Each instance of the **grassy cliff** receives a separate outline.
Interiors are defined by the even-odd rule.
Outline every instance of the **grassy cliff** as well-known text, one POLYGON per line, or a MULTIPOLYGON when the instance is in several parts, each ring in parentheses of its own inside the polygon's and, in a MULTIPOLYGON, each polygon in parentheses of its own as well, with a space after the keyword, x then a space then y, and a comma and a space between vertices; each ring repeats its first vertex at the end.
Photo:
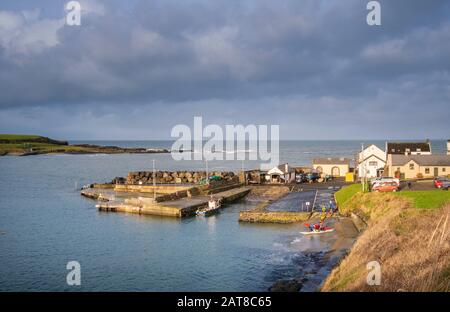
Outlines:
MULTIPOLYGON (((345 259, 333 270, 323 285, 322 291, 450 291, 450 192, 436 190, 420 192, 400 192, 396 194, 389 194, 353 192, 352 196, 341 203, 339 208, 342 214, 348 215, 354 213, 366 221, 368 227, 360 236, 345 259), (378 261, 381 266, 381 286, 369 286, 366 281, 368 272, 367 264, 372 261, 378 261)), ((336 194, 337 199, 344 194, 336 194)))

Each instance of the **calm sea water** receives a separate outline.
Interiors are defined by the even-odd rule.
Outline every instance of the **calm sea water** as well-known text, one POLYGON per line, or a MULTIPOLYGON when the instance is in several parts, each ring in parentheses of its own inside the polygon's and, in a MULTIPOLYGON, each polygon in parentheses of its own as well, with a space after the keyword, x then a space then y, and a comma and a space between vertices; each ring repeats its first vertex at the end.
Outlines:
MULTIPOLYGON (((45 155, 25 157, 0 157, 0 291, 52 290, 117 291, 145 290, 150 291, 250 291, 265 290, 277 280, 294 276, 301 268, 299 262, 309 250, 326 250, 330 243, 319 238, 305 238, 298 234, 300 225, 279 225, 245 224, 237 222, 239 210, 252 208, 255 204, 250 198, 228 207, 215 217, 179 219, 97 212, 93 201, 81 197, 77 188, 86 183, 107 181, 116 176, 126 176, 127 172, 135 170, 151 170, 153 158, 159 170, 192 169, 204 169, 204 162, 175 162, 169 154, 145 154, 140 155, 45 155), (81 287, 71 287, 66 284, 66 263, 73 260, 79 261, 81 265, 81 287)), ((360 142, 352 141, 291 142, 281 142, 281 161, 297 165, 309 165, 314 156, 353 156, 360 147, 360 142)), ((171 142, 107 141, 89 143, 127 146, 170 147, 171 142)), ((210 170, 241 169, 241 161, 214 161, 209 164, 210 170)), ((446 142, 432 142, 435 153, 446 142)), ((244 167, 251 168, 257 165, 253 162, 245 162, 244 167)), ((383 146, 385 142, 374 142, 383 146)))

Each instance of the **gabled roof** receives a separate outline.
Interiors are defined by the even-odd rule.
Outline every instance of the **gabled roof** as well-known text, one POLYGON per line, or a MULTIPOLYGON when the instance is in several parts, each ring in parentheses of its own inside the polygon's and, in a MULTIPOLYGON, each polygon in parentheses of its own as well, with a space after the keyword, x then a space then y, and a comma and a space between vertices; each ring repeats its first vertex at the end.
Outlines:
POLYGON ((392 166, 402 166, 412 160, 421 166, 450 166, 450 155, 392 155, 392 166))
POLYGON ((387 154, 405 154, 409 148, 409 152, 431 152, 431 146, 429 142, 388 142, 387 145, 387 151, 386 149, 387 154))
POLYGON ((295 172, 295 169, 292 167, 291 167, 286 163, 273 168, 272 169, 268 171, 268 174, 278 173, 281 174, 285 174, 293 172, 295 172), (287 167, 287 172, 286 169, 286 165, 287 167))
POLYGON ((386 163, 386 160, 382 159, 376 155, 374 154, 370 154, 370 155, 366 157, 366 158, 361 161, 362 162, 363 162, 372 157, 374 157, 378 159, 384 163, 386 163))
POLYGON ((331 165, 335 164, 344 165, 350 165, 350 159, 346 158, 335 158, 330 157, 326 158, 314 158, 313 160, 313 164, 320 165, 331 165))

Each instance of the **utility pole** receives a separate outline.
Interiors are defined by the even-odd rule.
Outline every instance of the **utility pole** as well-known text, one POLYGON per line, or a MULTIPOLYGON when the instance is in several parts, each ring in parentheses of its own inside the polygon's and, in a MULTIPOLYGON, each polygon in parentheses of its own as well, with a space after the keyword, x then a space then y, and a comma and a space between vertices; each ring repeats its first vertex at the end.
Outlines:
POLYGON ((206 166, 206 183, 209 184, 209 180, 208 165, 208 160, 205 160, 206 166))
POLYGON ((358 162, 359 162, 361 166, 362 175, 361 176, 362 190, 364 193, 365 189, 365 177, 366 175, 364 162, 360 159, 363 158, 364 144, 365 143, 361 143, 361 153, 362 154, 358 155, 358 162))
POLYGON ((155 163, 155 159, 152 160, 153 168, 153 192, 154 200, 156 200, 156 178, 155 163))
POLYGON ((242 171, 244 179, 244 186, 245 186, 247 181, 246 180, 246 175, 244 167, 244 160, 242 160, 242 171))

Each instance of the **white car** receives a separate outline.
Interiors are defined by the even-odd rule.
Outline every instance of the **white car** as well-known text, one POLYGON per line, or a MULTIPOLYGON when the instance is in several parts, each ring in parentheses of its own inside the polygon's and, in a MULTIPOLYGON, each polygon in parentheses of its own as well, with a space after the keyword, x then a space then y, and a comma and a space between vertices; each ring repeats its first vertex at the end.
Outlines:
POLYGON ((388 182, 395 182, 399 187, 400 185, 400 181, 398 178, 388 177, 378 177, 380 178, 376 178, 370 181, 371 185, 372 188, 378 186, 383 183, 388 182))

